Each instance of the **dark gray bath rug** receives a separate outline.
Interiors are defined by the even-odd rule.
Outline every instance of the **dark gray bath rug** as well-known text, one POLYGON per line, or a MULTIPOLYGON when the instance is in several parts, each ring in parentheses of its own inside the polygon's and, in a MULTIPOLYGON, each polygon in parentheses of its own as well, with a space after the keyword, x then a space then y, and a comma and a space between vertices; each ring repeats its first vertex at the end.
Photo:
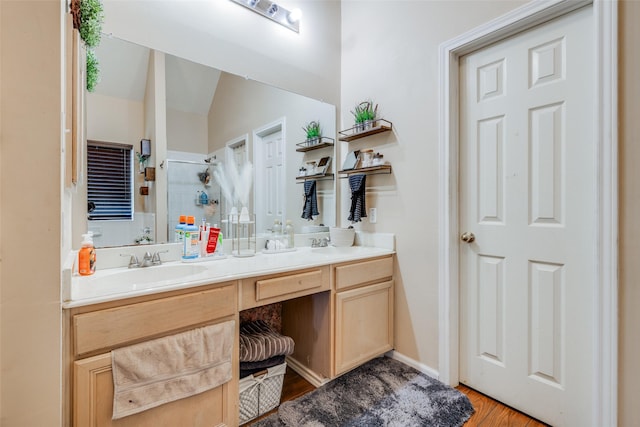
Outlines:
POLYGON ((284 426, 307 427, 367 427, 371 426, 404 427, 432 426, 437 427, 450 427, 461 426, 473 414, 474 410, 467 396, 457 390, 423 374, 411 367, 392 359, 384 357, 375 359, 304 396, 282 404, 278 412, 252 425, 260 427, 284 426))

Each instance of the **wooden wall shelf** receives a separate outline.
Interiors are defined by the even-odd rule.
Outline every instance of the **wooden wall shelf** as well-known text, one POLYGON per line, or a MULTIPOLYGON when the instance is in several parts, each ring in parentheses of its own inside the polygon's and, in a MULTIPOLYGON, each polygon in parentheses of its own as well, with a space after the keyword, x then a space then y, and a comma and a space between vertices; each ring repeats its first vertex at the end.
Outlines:
POLYGON ((384 119, 378 119, 373 121, 372 127, 364 130, 360 130, 362 125, 357 125, 353 127, 339 132, 342 136, 338 139, 341 141, 345 141, 347 142, 384 132, 392 131, 392 123, 384 119))
POLYGON ((383 165, 375 166, 372 167, 344 170, 339 171, 338 173, 346 176, 341 176, 340 179, 346 178, 350 175, 357 174, 364 174, 368 175, 381 174, 391 174, 392 170, 391 165, 387 164, 383 165))
POLYGON ((297 152, 305 152, 309 151, 333 146, 335 141, 333 138, 326 137, 322 137, 314 144, 309 143, 311 142, 306 141, 296 144, 297 148, 296 149, 297 152))
POLYGON ((333 180, 334 178, 334 174, 332 173, 328 173, 324 174, 319 174, 304 176, 300 176, 296 177, 297 184, 298 183, 302 183, 306 181, 315 180, 317 181, 322 180, 333 180))

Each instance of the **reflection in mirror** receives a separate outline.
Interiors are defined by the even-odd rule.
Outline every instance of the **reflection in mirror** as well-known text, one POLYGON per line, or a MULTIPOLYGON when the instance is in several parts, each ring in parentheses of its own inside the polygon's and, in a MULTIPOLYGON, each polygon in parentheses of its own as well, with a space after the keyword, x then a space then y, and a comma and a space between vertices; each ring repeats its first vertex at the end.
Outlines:
MULTIPOLYGON (((213 177, 213 168, 232 162, 239 166, 246 163, 253 164, 254 179, 248 208, 255 213, 258 234, 269 233, 275 220, 293 220, 296 233, 312 229, 311 225, 336 225, 335 180, 318 180, 315 185, 319 213, 310 220, 303 218, 305 179, 299 179, 299 169, 324 157, 335 158, 334 145, 307 152, 296 151, 296 145, 307 138, 302 128, 312 121, 320 121, 323 136, 334 138, 336 133, 334 106, 208 67, 114 38, 104 37, 97 51, 101 66, 101 80, 94 93, 87 93, 87 139, 134 146, 133 160, 141 139, 151 139, 151 153, 146 165, 156 168, 157 181, 146 181, 137 164, 132 165, 133 183, 133 221, 89 221, 89 230, 94 232, 94 240, 97 247, 135 244, 147 233, 154 243, 173 242, 175 226, 181 214, 195 216, 197 224, 203 219, 211 224, 222 223, 233 206, 225 199, 213 177), (159 81, 164 81, 166 93, 158 89, 159 81), (148 195, 141 195, 141 187, 148 187, 148 195), (154 61, 154 55, 162 56, 162 61, 154 61)), ((334 165, 329 159, 327 173, 334 165)))

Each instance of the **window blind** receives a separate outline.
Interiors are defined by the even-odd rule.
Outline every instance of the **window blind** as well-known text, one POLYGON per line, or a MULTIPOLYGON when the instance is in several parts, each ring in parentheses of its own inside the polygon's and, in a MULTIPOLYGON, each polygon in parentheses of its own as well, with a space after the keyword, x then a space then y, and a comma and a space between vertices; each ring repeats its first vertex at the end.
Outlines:
POLYGON ((133 216, 132 175, 133 171, 132 154, 133 147, 129 145, 91 141, 88 141, 87 167, 88 201, 95 203, 95 209, 88 214, 90 220, 131 220, 133 216))

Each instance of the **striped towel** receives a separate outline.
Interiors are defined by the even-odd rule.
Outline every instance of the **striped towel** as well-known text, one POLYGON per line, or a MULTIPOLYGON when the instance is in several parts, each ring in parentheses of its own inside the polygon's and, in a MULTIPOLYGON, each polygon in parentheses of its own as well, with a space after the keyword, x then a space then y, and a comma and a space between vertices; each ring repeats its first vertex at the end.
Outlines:
POLYGON ((362 217, 367 217, 366 213, 365 198, 366 175, 363 174, 349 175, 349 185, 352 192, 350 213, 348 219, 349 221, 356 222, 360 222, 362 217))
POLYGON ((317 207, 316 186, 316 180, 304 181, 304 201, 303 210, 301 218, 309 220, 312 220, 314 215, 316 216, 320 214, 317 207))
POLYGON ((286 356, 280 355, 262 361, 252 362, 240 362, 240 379, 248 376, 275 366, 283 364, 286 356))
POLYGON ((279 334, 274 330, 265 322, 261 320, 245 323, 240 326, 240 353, 239 358, 240 362, 254 362, 268 359, 275 356, 292 354, 294 350, 294 342, 292 338, 279 334))

